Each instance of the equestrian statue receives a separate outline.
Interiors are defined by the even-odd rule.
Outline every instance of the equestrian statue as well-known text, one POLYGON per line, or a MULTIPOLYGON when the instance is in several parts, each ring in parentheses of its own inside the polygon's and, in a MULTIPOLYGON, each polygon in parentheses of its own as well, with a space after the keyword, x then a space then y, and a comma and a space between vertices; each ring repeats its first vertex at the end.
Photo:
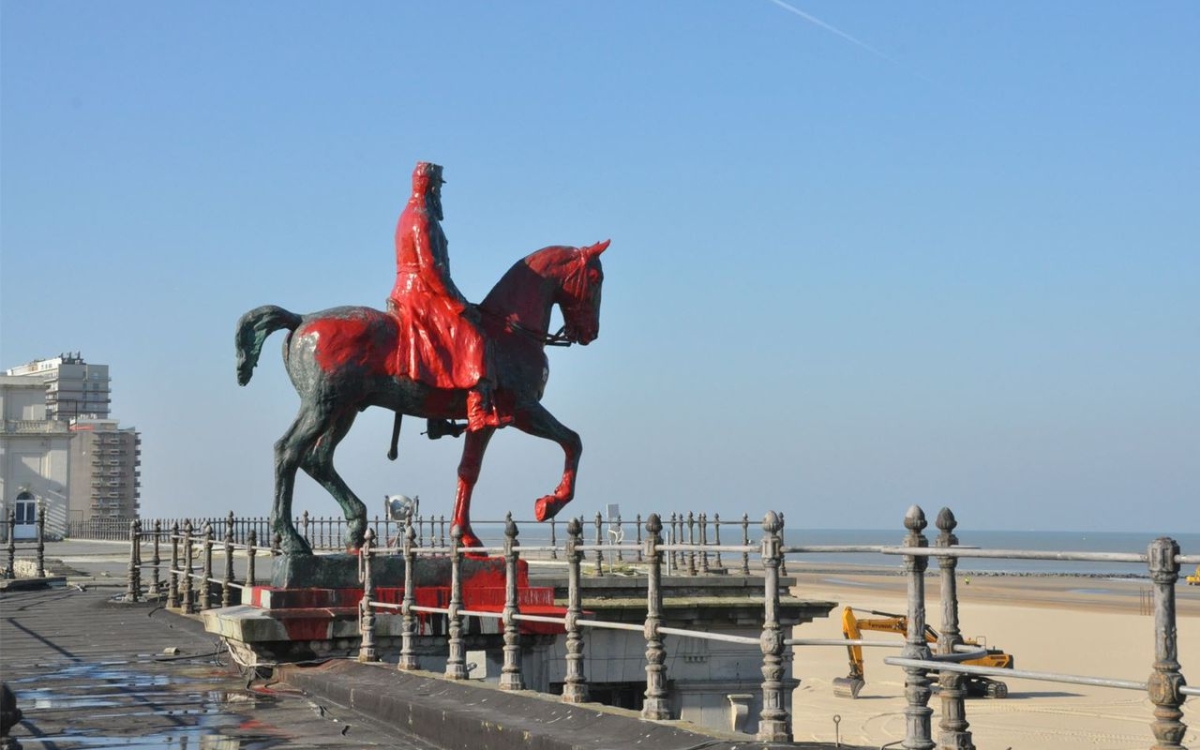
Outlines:
POLYGON ((272 304, 255 308, 240 317, 236 335, 238 383, 248 384, 266 339, 274 332, 286 328, 283 362, 302 402, 296 419, 275 446, 275 490, 270 522, 286 554, 312 554, 291 520, 296 471, 301 468, 337 500, 347 518, 346 545, 351 551, 362 546, 367 523, 366 507, 334 469, 333 455, 358 413, 373 405, 396 412, 389 457, 394 459, 401 420, 406 415, 427 419, 429 438, 465 434, 452 522, 462 530, 464 546, 482 546, 470 526, 470 502, 486 448, 496 430, 508 425, 559 444, 565 455, 563 474, 555 491, 534 502, 537 521, 552 519, 573 497, 582 444, 579 435, 559 422, 540 402, 549 374, 546 345, 590 344, 598 335, 603 274, 600 257, 610 242, 583 247, 553 246, 536 251, 515 263, 477 306, 467 301, 450 278, 447 240, 441 228, 442 166, 420 161, 413 172, 412 193, 395 229, 397 279, 385 310, 347 305, 301 316, 272 304), (552 308, 558 304, 565 324, 557 333, 549 333, 552 308))

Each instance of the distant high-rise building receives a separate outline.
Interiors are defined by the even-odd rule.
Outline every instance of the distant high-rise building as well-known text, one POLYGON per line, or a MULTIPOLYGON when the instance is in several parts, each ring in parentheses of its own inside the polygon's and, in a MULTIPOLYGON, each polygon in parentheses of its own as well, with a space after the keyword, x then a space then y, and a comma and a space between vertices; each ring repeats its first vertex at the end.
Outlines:
POLYGON ((77 352, 63 354, 51 359, 35 360, 27 364, 8 369, 6 374, 13 376, 30 376, 40 378, 46 385, 46 419, 68 421, 75 419, 105 419, 109 417, 111 397, 108 365, 87 364, 77 352))
POLYGON ((86 521, 95 518, 136 518, 138 514, 140 477, 140 435, 131 428, 120 428, 118 422, 111 420, 78 420, 71 421, 70 428, 74 436, 71 440, 68 513, 70 520, 86 521))
POLYGON ((4 419, 0 440, 0 512, 17 511, 19 536, 28 534, 36 517, 36 506, 46 507, 48 532, 55 536, 67 533, 68 522, 85 522, 101 518, 136 518, 139 508, 140 436, 133 428, 121 428, 116 420, 110 418, 110 382, 108 365, 89 364, 77 353, 69 353, 8 369, 0 379, 0 413, 4 419))

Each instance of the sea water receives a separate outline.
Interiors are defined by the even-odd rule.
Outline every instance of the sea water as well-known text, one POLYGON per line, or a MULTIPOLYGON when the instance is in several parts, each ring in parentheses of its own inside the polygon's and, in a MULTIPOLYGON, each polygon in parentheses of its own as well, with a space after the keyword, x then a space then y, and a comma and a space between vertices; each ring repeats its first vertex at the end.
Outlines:
MULTIPOLYGON (((1054 552, 1093 552, 1145 554, 1151 542, 1159 536, 1169 536, 1179 543, 1182 554, 1200 555, 1200 533, 1157 534, 1150 532, 1101 532, 974 530, 956 529, 959 545, 991 550, 1016 550, 1054 552)), ((1146 563, 1112 563, 1047 560, 964 558, 959 559, 958 571, 1043 575, 1070 574, 1105 576, 1149 575, 1146 563)), ((785 529, 786 546, 859 545, 904 546, 905 530, 785 529)), ((789 555, 789 564, 793 559, 802 566, 818 566, 822 564, 901 568, 901 557, 869 553, 824 553, 817 554, 789 555)), ((935 545, 939 531, 931 526, 924 531, 930 546, 935 545)), ((1193 574, 1195 566, 1184 565, 1180 575, 1193 574)), ((931 561, 930 570, 937 564, 931 561)))

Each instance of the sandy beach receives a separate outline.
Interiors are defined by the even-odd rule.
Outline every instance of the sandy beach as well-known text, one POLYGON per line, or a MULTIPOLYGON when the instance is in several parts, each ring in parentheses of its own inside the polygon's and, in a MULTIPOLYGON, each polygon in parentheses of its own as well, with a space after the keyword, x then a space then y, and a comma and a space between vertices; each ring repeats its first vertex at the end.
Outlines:
MULTIPOLYGON (((1014 655, 1018 669, 1140 681, 1150 676, 1154 659, 1154 631, 1149 606, 1151 588, 1149 581, 1057 576, 977 576, 959 577, 961 631, 965 637, 983 636, 988 644, 1014 655)), ((966 713, 977 748, 1145 748, 1153 745, 1153 706, 1143 692, 1006 678, 1010 693, 1006 700, 970 699, 966 713)), ((875 648, 864 653, 865 686, 856 700, 833 696, 832 679, 848 674, 847 649, 837 647, 797 647, 793 672, 802 681, 793 698, 794 735, 797 740, 835 740, 834 715, 840 716, 840 737, 843 742, 878 746, 904 737, 903 672, 883 663, 884 657, 900 655, 898 650, 875 648)), ((841 605, 899 613, 905 610, 905 579, 895 574, 868 574, 850 569, 845 572, 790 572, 799 580, 792 592, 800 597, 838 601, 835 616, 796 628, 796 638, 841 638, 841 605)), ((1200 684, 1200 587, 1181 584, 1177 588, 1179 658, 1185 676, 1200 684)), ((936 629, 940 627, 939 589, 933 576, 927 582, 928 623, 936 629)), ((1194 746, 1200 738, 1200 721, 1189 719, 1186 703, 1184 721, 1191 725, 1183 744, 1194 746)), ((936 692, 931 701, 935 740, 942 709, 936 692)), ((902 637, 885 633, 864 633, 864 639, 902 641, 902 637)))

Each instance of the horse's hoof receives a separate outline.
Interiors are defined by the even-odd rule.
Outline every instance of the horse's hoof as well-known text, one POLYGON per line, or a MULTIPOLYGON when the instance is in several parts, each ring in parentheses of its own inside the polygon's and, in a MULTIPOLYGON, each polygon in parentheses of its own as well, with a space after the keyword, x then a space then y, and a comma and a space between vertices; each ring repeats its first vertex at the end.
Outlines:
POLYGON ((484 546, 480 538, 469 528, 468 528, 463 531, 460 543, 460 546, 466 548, 476 548, 484 546))
POLYGON ((557 514, 569 501, 563 500, 552 495, 548 495, 538 499, 535 503, 535 519, 540 522, 554 518, 557 514))

